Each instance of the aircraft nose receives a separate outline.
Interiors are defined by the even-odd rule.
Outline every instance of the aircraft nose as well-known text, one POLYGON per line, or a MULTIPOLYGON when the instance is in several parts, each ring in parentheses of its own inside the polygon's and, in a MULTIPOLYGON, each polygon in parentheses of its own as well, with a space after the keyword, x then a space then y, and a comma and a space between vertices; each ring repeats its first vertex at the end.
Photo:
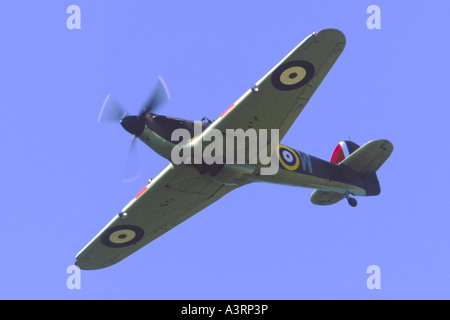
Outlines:
POLYGON ((145 127, 145 120, 137 116, 128 116, 124 118, 120 121, 120 122, 123 128, 130 133, 136 136, 140 136, 142 133, 145 127))

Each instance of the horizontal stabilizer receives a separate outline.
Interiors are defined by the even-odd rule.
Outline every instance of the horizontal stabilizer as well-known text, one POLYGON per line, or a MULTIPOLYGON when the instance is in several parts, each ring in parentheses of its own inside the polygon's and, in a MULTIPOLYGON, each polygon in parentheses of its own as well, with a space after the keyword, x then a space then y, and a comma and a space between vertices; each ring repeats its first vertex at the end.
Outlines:
POLYGON ((365 144, 339 163, 339 165, 346 166, 350 168, 357 173, 365 173, 376 172, 381 166, 389 157, 393 151, 393 147, 392 143, 387 140, 374 140, 365 144))
POLYGON ((314 190, 310 197, 311 202, 316 205, 331 205, 336 203, 342 200, 346 196, 342 193, 339 193, 331 191, 315 190, 314 190))

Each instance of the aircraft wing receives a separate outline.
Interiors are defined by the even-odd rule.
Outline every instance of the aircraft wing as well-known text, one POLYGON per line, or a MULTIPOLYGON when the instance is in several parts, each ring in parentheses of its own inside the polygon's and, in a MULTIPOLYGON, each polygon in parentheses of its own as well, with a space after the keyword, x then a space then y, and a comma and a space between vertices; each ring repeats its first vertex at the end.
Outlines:
POLYGON ((232 105, 210 126, 220 130, 225 134, 225 129, 235 129, 242 128, 245 132, 248 128, 261 129, 279 129, 279 139, 281 140, 305 106, 343 50, 346 42, 345 37, 340 31, 333 29, 327 29, 311 35, 301 43, 278 64, 232 105))
POLYGON ((214 180, 208 175, 200 175, 195 168, 183 165, 177 166, 169 164, 163 171, 138 193, 122 211, 112 219, 110 223, 77 255, 75 264, 82 269, 91 270, 104 268, 112 265, 120 261, 209 205, 239 186, 236 185, 224 185, 214 180))

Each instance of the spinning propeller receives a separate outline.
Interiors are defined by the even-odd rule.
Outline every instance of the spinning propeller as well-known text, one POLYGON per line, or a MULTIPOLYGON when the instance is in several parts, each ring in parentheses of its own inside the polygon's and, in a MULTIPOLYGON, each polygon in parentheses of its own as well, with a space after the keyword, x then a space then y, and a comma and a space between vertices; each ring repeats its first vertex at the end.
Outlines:
MULTIPOLYGON (((137 137, 141 135, 145 127, 145 118, 147 114, 154 114, 170 97, 169 92, 163 78, 159 75, 158 81, 153 91, 140 110, 138 116, 129 116, 123 107, 111 99, 111 95, 108 95, 103 105, 98 118, 98 122, 102 122, 106 121, 118 123, 119 122, 125 130, 132 134, 130 149, 128 159, 128 163, 127 167, 129 167, 131 161, 135 154, 135 142, 137 137)), ((137 175, 132 178, 124 179, 123 182, 130 182, 136 180, 141 175, 137 175)))

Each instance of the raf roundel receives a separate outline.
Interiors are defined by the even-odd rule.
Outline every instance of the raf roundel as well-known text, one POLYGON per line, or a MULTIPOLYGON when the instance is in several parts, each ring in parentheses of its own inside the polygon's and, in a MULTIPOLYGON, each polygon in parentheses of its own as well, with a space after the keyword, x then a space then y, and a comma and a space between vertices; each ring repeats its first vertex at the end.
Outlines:
POLYGON ((303 86, 309 82, 313 78, 315 70, 314 66, 310 62, 302 60, 296 60, 289 62, 285 63, 280 66, 273 72, 271 80, 274 87, 280 90, 284 90, 284 91, 297 89, 303 86))
POLYGON ((116 248, 120 248, 128 246, 136 243, 141 240, 144 235, 144 231, 140 228, 136 226, 130 225, 120 226, 114 227, 110 229, 102 236, 101 240, 104 245, 108 247, 116 248))
POLYGON ((299 166, 300 161, 298 156, 296 152, 293 150, 287 147, 279 145, 279 151, 278 149, 280 164, 281 162, 282 166, 288 170, 292 171, 296 170, 299 166))

